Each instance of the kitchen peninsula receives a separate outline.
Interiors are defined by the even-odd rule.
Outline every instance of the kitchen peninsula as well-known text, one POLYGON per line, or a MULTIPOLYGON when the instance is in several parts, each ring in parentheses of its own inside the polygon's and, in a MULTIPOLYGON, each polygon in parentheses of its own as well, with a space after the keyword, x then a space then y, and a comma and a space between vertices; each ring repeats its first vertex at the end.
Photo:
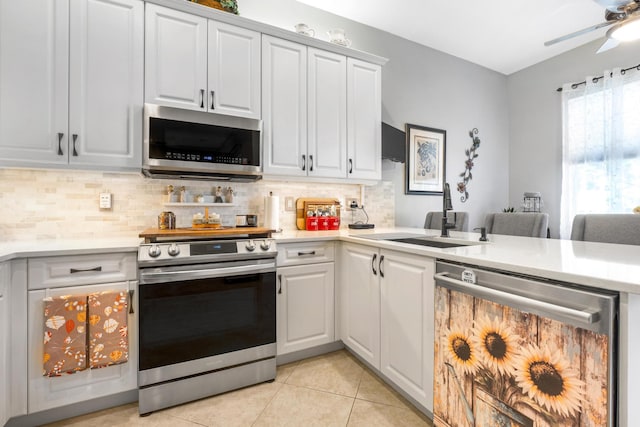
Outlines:
MULTIPOLYGON (((338 249, 351 245, 379 251, 383 254, 395 253, 407 258, 423 259, 427 263, 436 259, 446 260, 595 288, 620 292, 618 379, 619 426, 629 426, 632 414, 631 403, 640 400, 640 369, 630 363, 632 355, 639 351, 640 333, 633 325, 640 324, 640 273, 640 247, 549 239, 540 239, 495 235, 489 235, 489 242, 478 243, 479 233, 451 232, 451 240, 476 244, 442 249, 404 244, 382 239, 371 239, 372 230, 341 230, 318 232, 298 231, 273 234, 273 238, 281 251, 291 244, 332 243, 338 249)), ((27 311, 21 305, 26 303, 26 265, 28 260, 42 257, 129 253, 135 254, 141 239, 132 238, 98 241, 61 241, 6 244, 0 249, 0 260, 11 312, 27 311)), ((26 363, 17 350, 21 346, 7 345, 10 350, 8 370, 12 373, 10 415, 15 416, 26 415, 26 363)), ((336 251, 336 333, 335 342, 342 340, 351 348, 341 331, 341 293, 349 284, 341 279, 346 266, 343 250, 336 251)), ((437 236, 437 231, 408 228, 381 228, 374 232, 380 236, 401 233, 407 233, 437 236)), ((2 333, 12 341, 21 334, 28 336, 27 324, 17 325, 13 324, 11 334, 2 333)), ((422 407, 431 412, 430 401, 422 407)), ((127 394, 129 401, 133 394, 127 394)))

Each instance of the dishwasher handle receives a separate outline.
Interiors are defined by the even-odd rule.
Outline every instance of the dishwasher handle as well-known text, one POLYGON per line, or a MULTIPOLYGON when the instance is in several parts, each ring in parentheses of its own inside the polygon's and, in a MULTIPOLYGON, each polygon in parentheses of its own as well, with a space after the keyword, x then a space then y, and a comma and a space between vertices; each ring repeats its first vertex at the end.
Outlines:
POLYGON ((455 290, 468 291, 481 298, 498 298, 507 304, 516 308, 521 307, 526 307, 540 310, 552 314, 583 323, 588 324, 594 324, 600 320, 600 313, 597 311, 583 310, 575 309, 510 293, 483 286, 479 286, 449 277, 449 272, 441 272, 434 275, 434 280, 447 283, 454 286, 455 290))

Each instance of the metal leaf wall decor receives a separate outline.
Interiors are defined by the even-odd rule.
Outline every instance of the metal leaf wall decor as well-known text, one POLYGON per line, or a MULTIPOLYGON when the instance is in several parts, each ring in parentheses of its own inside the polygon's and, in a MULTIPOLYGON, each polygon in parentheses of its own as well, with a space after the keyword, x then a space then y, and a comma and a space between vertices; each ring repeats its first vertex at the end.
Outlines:
POLYGON ((462 179, 462 181, 457 183, 457 190, 463 195, 459 198, 463 203, 467 201, 469 197, 468 186, 472 176, 471 170, 474 165, 474 159, 478 157, 476 151, 479 147, 481 141, 476 135, 478 134, 479 130, 475 128, 468 133, 472 140, 472 144, 470 148, 465 150, 465 155, 468 157, 465 161, 465 171, 459 175, 462 179))

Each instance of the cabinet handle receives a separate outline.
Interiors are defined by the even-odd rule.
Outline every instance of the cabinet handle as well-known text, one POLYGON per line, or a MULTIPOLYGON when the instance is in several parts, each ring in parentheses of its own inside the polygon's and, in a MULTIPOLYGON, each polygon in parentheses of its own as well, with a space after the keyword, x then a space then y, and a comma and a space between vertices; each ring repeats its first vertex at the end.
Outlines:
POLYGON ((351 174, 353 170, 353 162, 351 158, 349 160, 349 174, 351 174))
POLYGON ((377 272, 375 268, 375 262, 377 258, 377 254, 374 254, 372 258, 371 267, 372 267, 372 271, 374 275, 377 275, 377 272))
POLYGON ((379 268, 380 276, 384 278, 383 264, 384 260, 384 255, 381 255, 380 258, 379 264, 379 268))
POLYGON ((306 156, 304 155, 302 155, 302 170, 305 171, 306 169, 306 156))
POLYGON ((61 146, 61 141, 64 135, 64 133, 58 133, 58 146, 57 155, 62 156, 63 154, 63 152, 61 146))
POLYGON ((204 109, 205 108, 204 103, 204 97, 205 91, 204 89, 200 89, 200 108, 204 109))
POLYGON ((215 108, 214 95, 215 97, 215 91, 212 90, 210 93, 211 93, 211 110, 214 110, 215 108))
POLYGON ((282 276, 280 273, 278 276, 279 287, 278 294, 282 294, 282 276))
POLYGON ((313 156, 311 155, 309 155, 309 159, 310 163, 309 171, 312 172, 313 170, 313 156))
POLYGON ((73 147, 73 151, 72 155, 77 157, 78 155, 78 153, 76 147, 76 143, 78 136, 78 134, 72 134, 73 147))
POLYGON ((133 314, 134 312, 133 304, 134 290, 130 290, 128 291, 129 297, 129 314, 133 314))
POLYGON ((70 274, 72 274, 84 272, 98 272, 102 271, 102 267, 101 266, 97 266, 92 268, 82 269, 70 268, 70 274))
POLYGON ((311 256, 316 254, 315 250, 311 251, 304 252, 300 251, 296 254, 299 256, 311 256))

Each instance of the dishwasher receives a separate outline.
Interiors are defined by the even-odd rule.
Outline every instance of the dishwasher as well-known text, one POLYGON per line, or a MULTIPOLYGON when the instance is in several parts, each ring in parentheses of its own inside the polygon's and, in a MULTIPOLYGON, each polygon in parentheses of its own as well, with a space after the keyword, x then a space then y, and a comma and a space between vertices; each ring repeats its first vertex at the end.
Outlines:
POLYGON ((617 341, 619 294, 615 292, 578 286, 574 284, 446 261, 437 260, 436 265, 434 305, 435 309, 434 394, 434 426, 468 426, 616 426, 617 341))

